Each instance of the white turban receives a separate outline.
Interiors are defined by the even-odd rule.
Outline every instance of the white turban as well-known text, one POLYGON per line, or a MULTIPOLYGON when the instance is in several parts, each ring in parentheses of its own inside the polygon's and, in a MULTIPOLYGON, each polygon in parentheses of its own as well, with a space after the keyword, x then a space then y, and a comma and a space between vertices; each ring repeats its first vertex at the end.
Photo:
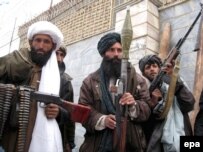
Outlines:
MULTIPOLYGON (((55 119, 47 119, 46 114, 45 116, 44 108, 39 105, 39 102, 38 105, 38 109, 34 128, 33 130, 31 144, 30 142, 29 152, 61 152, 63 151, 62 144, 61 134, 57 123, 55 119)), ((52 94, 59 95, 60 83, 60 77, 57 60, 55 51, 52 51, 52 53, 49 59, 46 64, 42 68, 42 72, 39 87, 39 91, 46 93, 52 94)), ((44 34, 49 35, 52 39, 54 44, 55 42, 56 44, 56 48, 57 50, 60 46, 63 40, 63 36, 60 30, 53 24, 49 22, 45 21, 39 21, 41 22, 37 22, 30 26, 27 36, 29 40, 32 40, 34 35, 39 34, 44 34)))
POLYGON ((38 22, 37 22, 31 25, 28 30, 27 37, 30 40, 32 40, 34 35, 39 34, 45 34, 50 36, 55 44, 56 44, 56 51, 59 48, 63 41, 63 35, 60 30, 59 30, 57 26, 56 26, 50 22, 46 21, 40 21, 38 22))

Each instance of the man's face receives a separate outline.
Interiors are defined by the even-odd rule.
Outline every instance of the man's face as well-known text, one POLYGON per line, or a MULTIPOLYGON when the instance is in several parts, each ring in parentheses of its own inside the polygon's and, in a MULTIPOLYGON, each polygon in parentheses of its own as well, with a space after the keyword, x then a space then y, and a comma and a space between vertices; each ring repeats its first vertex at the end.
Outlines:
POLYGON ((103 57, 103 59, 102 63, 103 69, 108 78, 114 77, 115 78, 119 78, 121 69, 121 62, 122 52, 122 48, 120 43, 115 43, 113 46, 106 51, 103 57))
POLYGON ((122 47, 120 43, 117 42, 109 48, 105 53, 104 56, 109 58, 113 58, 116 57, 120 59, 122 58, 122 47))
POLYGON ((58 63, 62 63, 65 56, 65 54, 59 50, 57 50, 56 53, 58 63))
POLYGON ((159 66, 155 63, 151 64, 146 64, 144 68, 144 73, 143 74, 149 81, 153 81, 155 77, 156 77, 159 72, 160 69, 159 66))
POLYGON ((45 65, 49 58, 52 52, 55 47, 55 45, 52 40, 50 36, 43 34, 38 34, 33 37, 33 40, 30 41, 31 51, 31 55, 32 61, 40 66, 41 66, 45 65))

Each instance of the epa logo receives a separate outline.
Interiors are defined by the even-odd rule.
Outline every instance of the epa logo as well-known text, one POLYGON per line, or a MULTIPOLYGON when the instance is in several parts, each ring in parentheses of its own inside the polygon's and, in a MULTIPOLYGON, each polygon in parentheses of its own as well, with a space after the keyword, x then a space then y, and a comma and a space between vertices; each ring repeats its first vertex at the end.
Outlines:
POLYGON ((184 147, 189 147, 187 148, 191 149, 195 147, 200 147, 200 142, 184 142, 184 147))
POLYGON ((181 136, 180 139, 180 152, 202 152, 203 144, 203 136, 181 136))

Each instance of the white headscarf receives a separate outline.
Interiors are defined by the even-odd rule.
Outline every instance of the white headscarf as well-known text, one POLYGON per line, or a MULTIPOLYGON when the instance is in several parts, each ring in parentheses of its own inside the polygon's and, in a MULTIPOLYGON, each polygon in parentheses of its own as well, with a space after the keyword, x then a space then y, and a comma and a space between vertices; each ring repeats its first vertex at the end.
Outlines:
POLYGON ((62 43, 64 38, 63 35, 60 30, 59 30, 57 26, 56 26, 50 22, 46 21, 40 21, 38 22, 37 22, 31 25, 28 30, 27 37, 30 40, 32 40, 34 35, 39 34, 45 34, 50 36, 55 44, 57 45, 56 47, 56 51, 59 48, 62 43))
MULTIPOLYGON (((43 66, 42 71, 39 87, 39 91, 51 94, 55 94, 57 95, 59 94, 60 84, 60 77, 57 60, 55 50, 57 50, 60 46, 63 40, 63 36, 60 30, 53 24, 47 21, 40 21, 33 24, 29 27, 27 36, 29 40, 32 40, 34 35, 41 34, 45 34, 50 36, 55 44, 56 44, 56 48, 52 53, 49 59, 46 64, 46 65, 43 66)), ((29 148, 29 152, 61 152, 63 151, 62 144, 62 140, 59 128, 57 123, 55 119, 47 119, 46 114, 45 116, 44 108, 40 107, 38 102, 38 110, 34 128, 33 130, 31 143, 29 148)))

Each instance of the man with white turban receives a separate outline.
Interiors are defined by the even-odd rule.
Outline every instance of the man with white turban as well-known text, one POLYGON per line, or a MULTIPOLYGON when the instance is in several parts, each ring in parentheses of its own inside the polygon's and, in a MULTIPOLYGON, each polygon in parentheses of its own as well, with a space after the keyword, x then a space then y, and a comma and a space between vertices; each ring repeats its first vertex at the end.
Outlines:
MULTIPOLYGON (((59 95, 60 85, 60 76, 57 61, 55 50, 59 48, 63 40, 63 36, 60 30, 53 24, 49 22, 45 21, 40 21, 31 25, 28 30, 27 36, 30 45, 30 49, 26 48, 20 49, 19 51, 15 51, 10 54, 0 58, 0 83, 31 86, 33 88, 42 92, 59 95)), ((18 117, 18 113, 22 112, 19 109, 19 105, 15 104, 18 102, 14 102, 11 106, 11 110, 10 115, 7 120, 5 125, 3 134, 0 140, 0 145, 2 145, 6 152, 13 152, 17 151, 30 152, 61 152, 63 151, 60 131, 57 123, 55 118, 61 119, 62 113, 61 115, 62 109, 57 106, 59 105, 51 104, 47 105, 45 108, 40 106, 38 102, 30 102, 28 116, 23 117, 23 119, 28 121, 27 129, 23 133, 19 134, 19 127, 22 123, 18 117), (19 139, 23 139, 21 134, 26 134, 24 141, 19 141, 19 139)))

